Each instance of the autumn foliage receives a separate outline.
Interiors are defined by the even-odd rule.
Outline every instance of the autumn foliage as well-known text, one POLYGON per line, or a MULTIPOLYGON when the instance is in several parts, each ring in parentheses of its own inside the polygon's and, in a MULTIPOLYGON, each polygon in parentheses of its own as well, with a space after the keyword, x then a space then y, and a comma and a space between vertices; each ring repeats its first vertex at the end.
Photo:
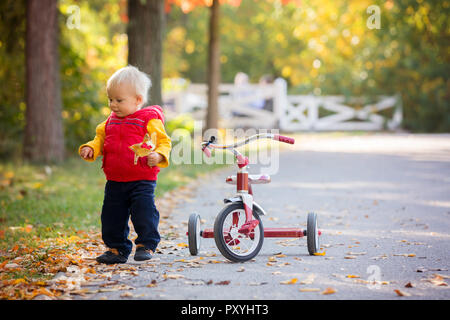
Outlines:
MULTIPOLYGON (((38 245, 36 247, 30 246, 30 242, 23 238, 9 250, 1 250, 2 261, 0 265, 1 276, 0 277, 0 299, 24 299, 26 300, 33 299, 37 296, 42 295, 52 298, 56 298, 66 293, 70 287, 70 283, 61 282, 49 288, 51 278, 59 272, 67 272, 71 266, 75 266, 83 270, 88 281, 90 274, 96 274, 94 264, 96 264, 94 259, 96 254, 103 249, 100 234, 97 232, 92 232, 78 231, 77 235, 67 236, 62 235, 56 238, 42 239, 37 235, 32 235, 32 241, 38 245)), ((28 226, 24 228, 17 228, 12 232, 28 234, 32 232, 32 226, 28 226)), ((4 230, 0 237, 4 236, 4 230)))
MULTIPOLYGON (((213 0, 168 0, 164 3, 166 3, 166 12, 170 12, 172 5, 179 6, 184 13, 188 13, 195 9, 196 7, 201 6, 205 6, 209 7, 212 6, 213 0)), ((242 0, 219 0, 220 5, 227 4, 234 7, 240 7, 242 0)), ((301 0, 281 0, 281 2, 284 6, 290 3, 293 3, 300 7, 301 3, 301 0)), ((264 1, 274 2, 274 0, 259 0, 264 1)))

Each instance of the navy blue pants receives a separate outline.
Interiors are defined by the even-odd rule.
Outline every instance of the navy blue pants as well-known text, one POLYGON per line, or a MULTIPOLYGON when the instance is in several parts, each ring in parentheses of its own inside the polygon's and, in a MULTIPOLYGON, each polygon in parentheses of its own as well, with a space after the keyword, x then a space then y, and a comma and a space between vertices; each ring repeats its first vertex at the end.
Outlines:
POLYGON ((160 240, 160 236, 158 230, 159 218, 159 214, 154 202, 154 193, 157 181, 141 180, 140 181, 124 182, 107 181, 105 187, 105 191, 101 217, 102 229, 102 239, 107 247, 116 249, 123 255, 128 257, 132 249, 132 241, 128 240, 129 230, 128 222, 130 217, 138 237, 135 241, 136 245, 141 244, 154 252, 160 240))

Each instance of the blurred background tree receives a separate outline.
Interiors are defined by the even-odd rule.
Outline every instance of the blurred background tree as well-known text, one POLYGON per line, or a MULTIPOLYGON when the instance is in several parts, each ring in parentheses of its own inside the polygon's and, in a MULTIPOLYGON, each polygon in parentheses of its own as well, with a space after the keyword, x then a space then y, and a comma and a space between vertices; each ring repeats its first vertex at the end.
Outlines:
POLYGON ((0 1, 0 83, 2 84, 0 90, 0 158, 4 158, 16 157, 21 151, 22 144, 18 143, 23 137, 23 133, 25 121, 25 55, 26 11, 26 5, 25 1, 0 1))
POLYGON ((40 1, 28 0, 26 4, 26 83, 25 98, 26 102, 25 123, 25 133, 23 143, 23 156, 30 161, 61 162, 64 158, 64 140, 62 119, 61 115, 62 109, 60 74, 59 48, 58 0, 44 0, 40 1))
MULTIPOLYGON (((221 6, 223 4, 228 4, 233 7, 239 7, 241 4, 241 0, 167 0, 167 3, 169 10, 172 4, 180 7, 183 13, 188 13, 195 9, 196 7, 205 6, 209 7, 208 49, 206 77, 206 82, 208 87, 207 98, 207 113, 203 130, 218 128, 219 114, 219 85, 221 81, 221 32, 220 28, 221 6)), ((289 3, 293 3, 300 7, 300 0, 282 0, 280 3, 284 5, 289 3)), ((273 0, 268 0, 269 2, 273 2, 273 0)))
POLYGON ((150 1, 134 0, 128 0, 128 26, 127 30, 128 42, 128 63, 139 68, 150 76, 152 81, 152 86, 150 92, 150 104, 162 105, 162 48, 162 39, 165 21, 164 16, 164 0, 154 0, 150 1))
MULTIPOLYGON (((301 6, 279 0, 246 0, 238 7, 222 4, 219 24, 221 48, 220 52, 221 82, 231 83, 238 72, 248 73, 251 82, 258 82, 263 75, 285 78, 288 82, 289 93, 326 95, 337 94, 361 96, 400 94, 403 101, 404 119, 403 128, 415 132, 450 132, 450 104, 449 59, 450 29, 449 25, 450 1, 401 0, 397 1, 362 1, 328 0, 319 2, 310 0, 301 1, 301 6), (379 5, 381 16, 381 29, 368 29, 367 24, 368 17, 367 8, 371 5, 379 5)), ((59 45, 65 145, 68 153, 75 153, 79 144, 91 138, 95 131, 95 125, 109 114, 105 90, 105 82, 115 70, 126 65, 128 61, 127 25, 129 20, 126 0, 59 0, 59 45), (80 7, 81 19, 80 27, 69 29, 66 23, 71 14, 68 9, 72 4, 80 7)), ((20 157, 25 125, 25 0, 5 0, 0 3, 0 118, 0 158, 20 157)), ((164 13, 166 23, 162 38, 162 78, 182 77, 192 82, 207 82, 209 8, 201 6, 186 13, 178 6, 174 6, 164 13)))

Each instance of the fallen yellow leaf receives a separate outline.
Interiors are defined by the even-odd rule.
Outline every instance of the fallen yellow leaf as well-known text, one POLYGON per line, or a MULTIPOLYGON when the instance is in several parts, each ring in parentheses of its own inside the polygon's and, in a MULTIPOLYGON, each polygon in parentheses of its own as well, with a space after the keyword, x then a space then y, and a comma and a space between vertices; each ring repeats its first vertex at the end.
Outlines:
POLYGON ((184 247, 185 248, 190 246, 186 243, 178 243, 177 246, 180 247, 184 247))
POLYGON ((282 281, 281 280, 280 284, 294 284, 299 280, 296 278, 291 278, 293 279, 282 281))
POLYGON ((336 293, 338 291, 333 288, 329 287, 325 289, 321 294, 325 295, 332 294, 336 293))
POLYGON ((317 252, 313 254, 316 256, 325 256, 326 252, 327 251, 322 251, 324 252, 317 252))
POLYGON ((360 278, 360 276, 356 275, 352 275, 350 274, 345 277, 350 278, 360 278))
POLYGON ((54 294, 45 288, 42 287, 38 289, 33 291, 33 296, 40 295, 40 294, 52 297, 54 296, 54 294))
POLYGON ((218 260, 209 260, 208 263, 214 263, 215 264, 222 263, 222 261, 218 260))
POLYGON ((12 282, 12 284, 16 285, 17 284, 23 283, 27 283, 27 281, 25 279, 21 278, 19 279, 17 279, 12 282))

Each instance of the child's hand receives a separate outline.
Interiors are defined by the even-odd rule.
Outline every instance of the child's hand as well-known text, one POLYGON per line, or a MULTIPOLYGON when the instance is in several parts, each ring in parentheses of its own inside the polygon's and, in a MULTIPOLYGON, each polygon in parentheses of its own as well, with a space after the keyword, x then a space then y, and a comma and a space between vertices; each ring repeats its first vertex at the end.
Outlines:
POLYGON ((83 147, 80 152, 80 156, 85 159, 92 159, 94 154, 94 152, 92 148, 87 146, 85 147, 83 147))
POLYGON ((147 164, 152 167, 157 165, 157 164, 163 160, 163 156, 160 154, 156 152, 151 152, 148 156, 147 164))

